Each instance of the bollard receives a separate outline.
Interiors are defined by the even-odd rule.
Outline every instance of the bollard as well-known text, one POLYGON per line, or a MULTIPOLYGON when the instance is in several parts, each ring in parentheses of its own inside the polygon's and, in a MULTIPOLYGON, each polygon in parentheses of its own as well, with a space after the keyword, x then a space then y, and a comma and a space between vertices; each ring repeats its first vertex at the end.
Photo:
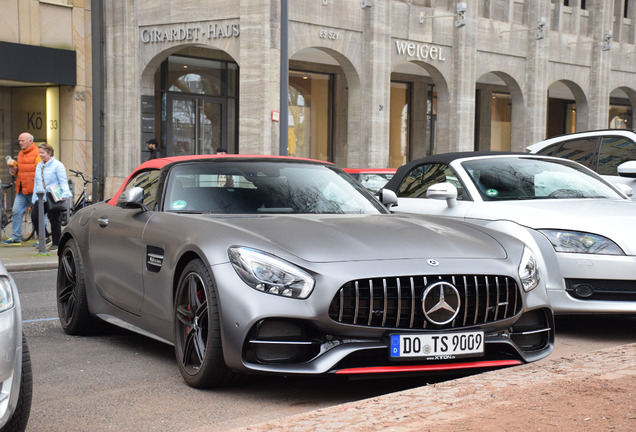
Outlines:
POLYGON ((43 255, 47 254, 46 245, 46 227, 45 223, 44 200, 44 192, 37 192, 38 218, 38 243, 39 241, 38 253, 43 255))

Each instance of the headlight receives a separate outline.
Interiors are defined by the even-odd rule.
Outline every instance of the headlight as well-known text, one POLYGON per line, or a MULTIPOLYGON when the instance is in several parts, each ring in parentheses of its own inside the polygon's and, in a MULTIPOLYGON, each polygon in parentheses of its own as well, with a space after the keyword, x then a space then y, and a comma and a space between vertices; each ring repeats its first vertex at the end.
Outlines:
POLYGON ((5 277, 0 277, 0 312, 3 312, 13 307, 14 303, 11 283, 9 279, 5 277))
POLYGON ((597 254, 604 255, 624 255, 622 249, 611 240, 602 236, 589 233, 572 231, 550 230, 540 230, 550 241, 557 252, 572 253, 597 254))
POLYGON ((519 276, 525 291, 528 292, 535 288, 539 282, 539 270, 535 256, 529 248, 525 247, 524 248, 521 261, 518 270, 519 276))
POLYGON ((271 294, 301 299, 307 298, 313 290, 315 283, 314 278, 302 269, 288 262, 258 250, 244 247, 230 247, 228 251, 230 261, 235 270, 244 282, 254 289, 271 294))

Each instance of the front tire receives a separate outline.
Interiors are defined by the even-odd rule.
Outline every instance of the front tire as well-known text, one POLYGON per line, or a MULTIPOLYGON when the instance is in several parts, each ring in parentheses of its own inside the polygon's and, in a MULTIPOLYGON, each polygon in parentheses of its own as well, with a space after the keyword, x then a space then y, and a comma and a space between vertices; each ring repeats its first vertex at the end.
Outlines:
POLYGON ((25 336, 23 334, 22 339, 22 362, 20 388, 18 400, 14 411, 12 415, 0 432, 25 432, 30 414, 32 399, 32 370, 30 354, 25 336))
POLYGON ((71 335, 82 335, 90 333, 95 327, 95 319, 91 316, 89 311, 86 291, 85 272, 83 260, 78 247, 74 239, 70 239, 64 245, 59 260, 57 282, 57 304, 59 320, 65 332, 71 335))
POLYGON ((189 386, 197 388, 207 388, 228 386, 234 384, 240 379, 240 375, 228 369, 224 362, 218 304, 212 278, 204 263, 199 258, 187 264, 179 280, 175 299, 174 310, 175 353, 182 377, 189 386))

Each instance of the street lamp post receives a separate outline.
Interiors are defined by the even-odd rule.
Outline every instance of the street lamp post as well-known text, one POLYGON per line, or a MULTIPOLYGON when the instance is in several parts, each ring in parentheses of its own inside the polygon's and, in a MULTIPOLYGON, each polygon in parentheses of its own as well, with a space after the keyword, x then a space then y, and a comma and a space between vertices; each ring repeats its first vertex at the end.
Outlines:
POLYGON ((288 94, 289 76, 288 53, 288 0, 281 0, 281 39, 280 62, 280 143, 279 154, 282 156, 288 156, 288 94))

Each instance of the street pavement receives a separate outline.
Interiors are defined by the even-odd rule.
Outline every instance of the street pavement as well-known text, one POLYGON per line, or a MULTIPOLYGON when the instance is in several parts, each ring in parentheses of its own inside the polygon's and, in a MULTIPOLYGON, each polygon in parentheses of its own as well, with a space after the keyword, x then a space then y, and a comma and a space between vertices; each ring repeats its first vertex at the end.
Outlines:
POLYGON ((39 270, 52 269, 56 269, 58 264, 57 251, 50 251, 40 255, 39 249, 33 246, 36 240, 31 240, 20 245, 8 245, 0 244, 0 260, 9 272, 39 270))
MULTIPOLYGON (((548 358, 535 363, 491 372, 333 407, 237 429, 236 432, 338 432, 345 430, 356 432, 379 431, 412 432, 435 430, 441 431, 522 430, 560 431, 564 425, 582 430, 636 430, 636 343, 577 355, 572 358, 548 358), (546 413, 554 415, 554 398, 536 401, 528 397, 534 391, 541 395, 552 394, 557 400, 563 397, 571 400, 570 417, 555 425, 546 420, 546 413), (592 381, 596 385, 593 400, 621 400, 617 407, 620 413, 609 416, 602 410, 589 410, 594 401, 576 402, 577 398, 581 399, 581 386, 588 387, 592 381), (516 423, 502 417, 501 413, 515 407, 516 423), (526 407, 525 411, 519 412, 519 407, 526 407), (618 382, 626 384, 619 389, 618 382)), ((42 253, 34 245, 35 239, 20 245, 0 245, 0 259, 9 272, 56 269, 58 264, 57 251, 42 253)))

